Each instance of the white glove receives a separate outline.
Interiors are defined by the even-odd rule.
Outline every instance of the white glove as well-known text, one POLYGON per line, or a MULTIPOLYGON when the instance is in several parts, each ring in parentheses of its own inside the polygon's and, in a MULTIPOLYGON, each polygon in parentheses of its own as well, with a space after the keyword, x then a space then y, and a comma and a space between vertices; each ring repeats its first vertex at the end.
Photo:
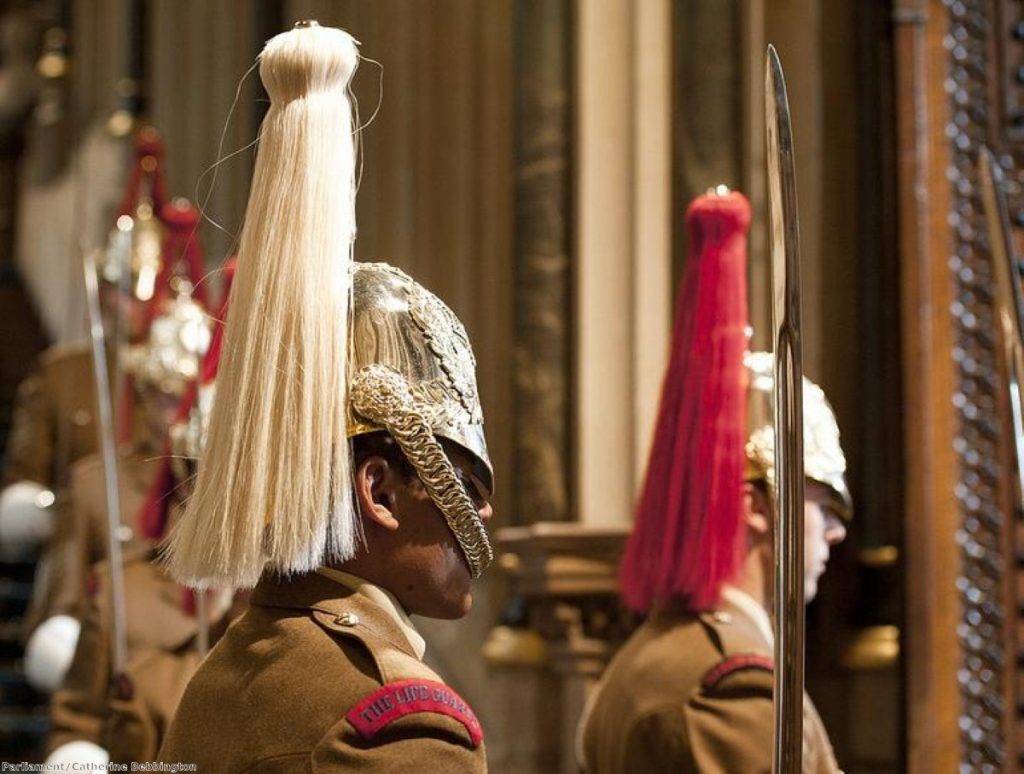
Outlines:
POLYGON ((44 542, 52 533, 55 526, 54 495, 50 490, 35 482, 24 480, 10 485, 0 492, 0 546, 6 555, 33 548, 44 542))
POLYGON ((72 770, 71 764, 98 766, 106 766, 110 761, 109 753, 101 747, 91 742, 83 740, 77 740, 63 744, 56 749, 46 758, 44 765, 53 767, 60 766, 64 770, 72 770))
POLYGON ((24 661, 25 676, 29 684, 38 691, 50 694, 60 687, 73 658, 82 625, 73 617, 66 615, 57 615, 43 621, 33 632, 25 648, 24 661))

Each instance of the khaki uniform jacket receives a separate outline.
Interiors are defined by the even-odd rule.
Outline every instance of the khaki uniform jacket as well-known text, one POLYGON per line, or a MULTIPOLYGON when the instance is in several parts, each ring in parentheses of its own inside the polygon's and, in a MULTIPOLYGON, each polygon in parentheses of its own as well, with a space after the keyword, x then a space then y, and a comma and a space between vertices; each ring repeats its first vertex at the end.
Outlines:
POLYGON ((23 480, 30 480, 58 490, 63 488, 69 466, 76 461, 96 452, 100 446, 97 425, 98 413, 91 350, 87 345, 57 345, 46 350, 40 357, 37 368, 19 384, 6 449, 3 485, 23 480))
MULTIPOLYGON (((51 697, 51 729, 47 744, 48 753, 69 742, 85 739, 109 751, 113 762, 152 761, 186 685, 201 660, 194 648, 198 627, 196 619, 182 608, 182 589, 167 576, 156 562, 155 552, 137 549, 125 555, 124 565, 126 633, 128 662, 124 674, 113 674, 111 651, 112 620, 109 565, 103 561, 93 572, 88 604, 74 658, 61 688, 51 697)), ((214 621, 211 638, 218 632, 214 621)))
POLYGON ((187 688, 158 759, 163 762, 195 763, 200 773, 265 772, 442 772, 455 774, 487 771, 481 731, 472 711, 417 656, 394 618, 372 600, 314 572, 287 580, 265 577, 253 592, 249 610, 235 622, 205 660, 187 688))
MULTIPOLYGON (((771 647, 752 620, 737 607, 724 603, 718 611, 696 615, 657 614, 641 626, 613 658, 582 721, 581 738, 582 763, 587 774, 628 774, 650 772, 742 774, 771 771, 773 729, 771 647)), ((827 774, 839 771, 827 734, 810 698, 804 695, 804 772, 827 774)))
MULTIPOLYGON (((72 468, 70 491, 66 507, 59 512, 56 530, 44 549, 37 566, 33 593, 24 624, 26 635, 45 619, 60 614, 82 618, 87 603, 86 580, 93 565, 106 558, 108 551, 108 522, 103 462, 99 453, 78 461, 72 468)), ((134 453, 118 459, 118 470, 122 531, 122 549, 126 554, 148 549, 148 544, 137 534, 136 521, 150 485, 159 468, 160 462, 154 455, 134 453)))

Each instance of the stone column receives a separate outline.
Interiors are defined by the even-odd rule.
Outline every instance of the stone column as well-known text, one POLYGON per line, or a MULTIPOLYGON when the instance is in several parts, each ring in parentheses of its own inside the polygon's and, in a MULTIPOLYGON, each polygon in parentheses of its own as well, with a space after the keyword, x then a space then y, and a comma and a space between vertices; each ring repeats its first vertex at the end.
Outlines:
POLYGON ((574 501, 578 520, 595 526, 629 522, 638 481, 641 477, 663 373, 669 326, 671 230, 675 216, 670 207, 671 144, 669 103, 671 22, 670 5, 665 1, 602 0, 577 3, 576 108, 574 119, 576 141, 574 258, 574 392, 573 396, 575 471, 574 501))
POLYGON ((571 289, 569 243, 570 228, 571 44, 571 3, 567 0, 523 0, 515 5, 515 174, 514 275, 515 287, 515 464, 518 484, 514 505, 514 519, 519 523, 568 519, 570 375, 571 289))

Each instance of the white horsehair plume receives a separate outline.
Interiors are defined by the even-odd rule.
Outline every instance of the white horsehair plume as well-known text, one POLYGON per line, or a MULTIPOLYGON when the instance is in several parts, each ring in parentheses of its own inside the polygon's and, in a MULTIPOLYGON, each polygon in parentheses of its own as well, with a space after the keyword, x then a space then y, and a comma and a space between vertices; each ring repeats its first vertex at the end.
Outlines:
POLYGON ((285 574, 309 572, 326 562, 348 559, 355 551, 359 525, 352 509, 346 423, 346 379, 350 269, 355 231, 355 130, 348 84, 358 64, 357 42, 343 30, 302 23, 268 41, 260 57, 260 75, 272 102, 261 129, 254 175, 240 240, 237 268, 207 443, 194 494, 172 535, 168 551, 171 571, 180 582, 199 588, 214 586, 252 587, 266 568, 285 574))

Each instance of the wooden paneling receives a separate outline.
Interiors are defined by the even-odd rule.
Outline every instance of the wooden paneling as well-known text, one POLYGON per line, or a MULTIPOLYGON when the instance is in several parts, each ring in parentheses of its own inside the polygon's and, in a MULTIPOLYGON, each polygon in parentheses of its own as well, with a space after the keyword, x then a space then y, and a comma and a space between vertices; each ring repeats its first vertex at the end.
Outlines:
POLYGON ((946 100, 941 90, 943 18, 941 13, 928 14, 924 3, 903 3, 896 37, 901 262, 903 272, 906 471, 905 493, 906 499, 907 591, 908 764, 912 772, 950 771, 959 764, 956 730, 957 699, 955 678, 959 656, 955 638, 958 607, 952 592, 958 560, 954 539, 957 517, 952 487, 957 472, 951 441, 955 431, 950 398, 954 386, 950 353, 953 342, 952 322, 945 313, 952 301, 952 281, 942 263, 953 247, 944 219, 948 208, 948 186, 942 181, 948 158, 942 131, 946 100))

